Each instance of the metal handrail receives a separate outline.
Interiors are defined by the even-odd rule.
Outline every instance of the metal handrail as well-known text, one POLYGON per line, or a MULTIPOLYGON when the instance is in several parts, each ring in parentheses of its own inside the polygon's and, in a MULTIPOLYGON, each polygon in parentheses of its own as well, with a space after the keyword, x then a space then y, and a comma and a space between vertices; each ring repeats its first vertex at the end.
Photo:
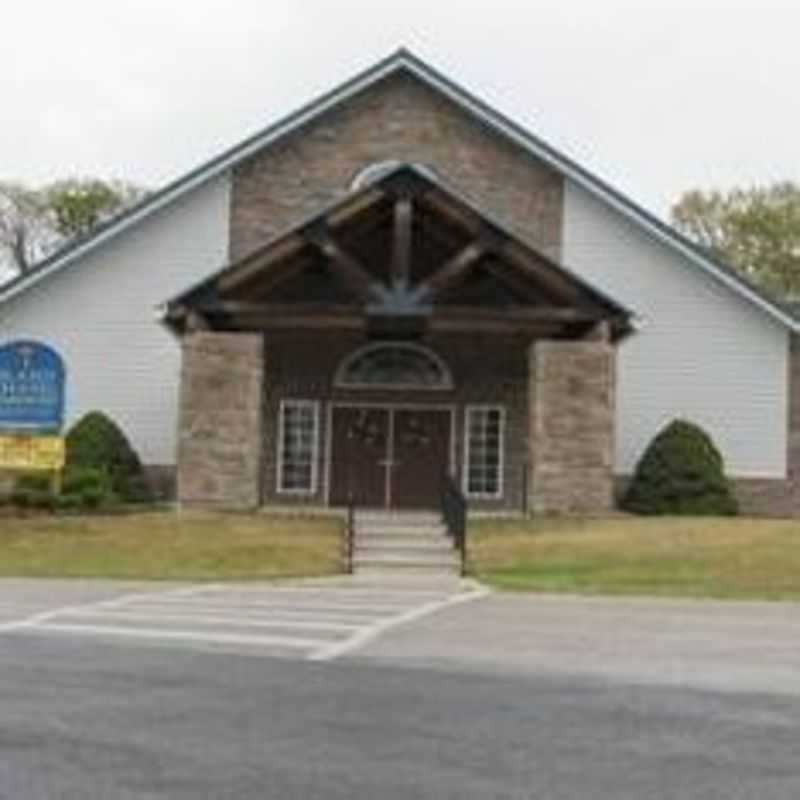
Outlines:
POLYGON ((462 576, 466 574, 467 560, 467 526, 468 506, 466 498, 456 482, 451 475, 445 474, 442 479, 441 498, 442 517, 447 530, 460 556, 462 576))
POLYGON ((348 498, 347 513, 345 529, 344 555, 345 557, 345 572, 351 576, 354 572, 355 527, 355 504, 353 494, 349 493, 348 498))

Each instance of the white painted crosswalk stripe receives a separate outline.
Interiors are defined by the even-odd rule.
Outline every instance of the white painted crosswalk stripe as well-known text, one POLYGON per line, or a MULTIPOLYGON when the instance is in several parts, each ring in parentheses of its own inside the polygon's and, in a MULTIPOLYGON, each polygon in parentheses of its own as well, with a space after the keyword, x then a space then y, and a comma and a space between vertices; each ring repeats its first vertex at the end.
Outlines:
MULTIPOLYGON (((281 628, 337 631, 345 631, 357 630, 361 628, 361 624, 349 622, 345 623, 337 622, 257 618, 258 619, 229 616, 199 616, 187 614, 158 613, 157 619, 169 621, 181 621, 193 623, 216 624, 246 627, 281 628)), ((100 618, 120 621, 125 620, 151 620, 155 618, 152 613, 144 613, 134 610, 121 609, 98 612, 79 612, 68 616, 83 619, 100 618)))
POLYGON ((0 625, 0 633, 125 639, 166 645, 182 643, 258 651, 273 655, 292 653, 314 660, 327 661, 345 655, 386 630, 450 605, 480 596, 482 592, 475 588, 454 587, 452 591, 435 589, 364 587, 353 585, 321 586, 252 586, 208 584, 163 591, 132 593, 90 604, 52 609, 0 625))
POLYGON ((135 637, 154 639, 170 639, 217 643, 284 647, 289 648, 315 648, 327 644, 326 640, 307 639, 295 637, 243 636, 220 633, 209 634, 195 631, 174 630, 157 628, 152 629, 108 626, 96 626, 48 622, 37 626, 37 630, 58 633, 78 633, 94 635, 105 635, 135 637))

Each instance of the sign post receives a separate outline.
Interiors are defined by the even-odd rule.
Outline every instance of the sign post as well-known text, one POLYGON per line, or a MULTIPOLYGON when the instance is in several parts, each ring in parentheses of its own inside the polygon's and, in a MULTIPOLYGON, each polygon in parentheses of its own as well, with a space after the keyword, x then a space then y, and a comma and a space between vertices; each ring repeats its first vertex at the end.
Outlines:
POLYGON ((65 369, 61 357, 50 347, 34 341, 16 341, 0 347, 0 469, 12 471, 47 471, 53 473, 53 488, 56 493, 60 490, 61 475, 65 462, 65 442, 60 433, 63 424, 64 406, 65 369))

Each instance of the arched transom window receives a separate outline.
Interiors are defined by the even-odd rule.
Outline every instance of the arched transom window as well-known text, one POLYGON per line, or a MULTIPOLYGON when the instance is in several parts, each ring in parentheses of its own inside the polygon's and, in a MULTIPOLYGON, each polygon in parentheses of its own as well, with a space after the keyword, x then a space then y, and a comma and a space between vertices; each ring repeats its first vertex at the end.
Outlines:
POLYGON ((449 370, 437 355, 425 347, 408 343, 382 343, 365 346, 346 358, 337 371, 335 382, 337 386, 345 388, 432 389, 451 389, 453 385, 449 370))

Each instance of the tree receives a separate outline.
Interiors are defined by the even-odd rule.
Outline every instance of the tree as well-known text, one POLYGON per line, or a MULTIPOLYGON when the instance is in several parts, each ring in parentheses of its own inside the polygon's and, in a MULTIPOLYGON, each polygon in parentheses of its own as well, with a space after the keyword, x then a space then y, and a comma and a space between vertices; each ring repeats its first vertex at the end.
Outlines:
POLYGON ((43 203, 52 216, 53 224, 58 233, 65 238, 88 235, 99 224, 107 220, 144 197, 147 193, 143 189, 135 185, 119 181, 104 181, 92 178, 60 180, 44 187, 39 193, 43 203))
POLYGON ((17 183, 0 183, 0 265, 15 273, 25 273, 33 263, 48 253, 57 242, 57 235, 48 220, 47 212, 37 192, 17 183))
POLYGON ((671 210, 671 219, 676 228, 760 286, 782 297, 791 298, 800 296, 800 186, 791 182, 781 182, 774 185, 732 190, 727 192, 694 190, 684 193, 671 210))
POLYGON ((0 182, 0 267, 17 274, 24 273, 35 263, 73 238, 87 236, 99 225, 145 197, 148 191, 138 186, 122 181, 105 181, 94 178, 73 178, 53 182, 40 188, 31 188, 15 182, 0 182))

